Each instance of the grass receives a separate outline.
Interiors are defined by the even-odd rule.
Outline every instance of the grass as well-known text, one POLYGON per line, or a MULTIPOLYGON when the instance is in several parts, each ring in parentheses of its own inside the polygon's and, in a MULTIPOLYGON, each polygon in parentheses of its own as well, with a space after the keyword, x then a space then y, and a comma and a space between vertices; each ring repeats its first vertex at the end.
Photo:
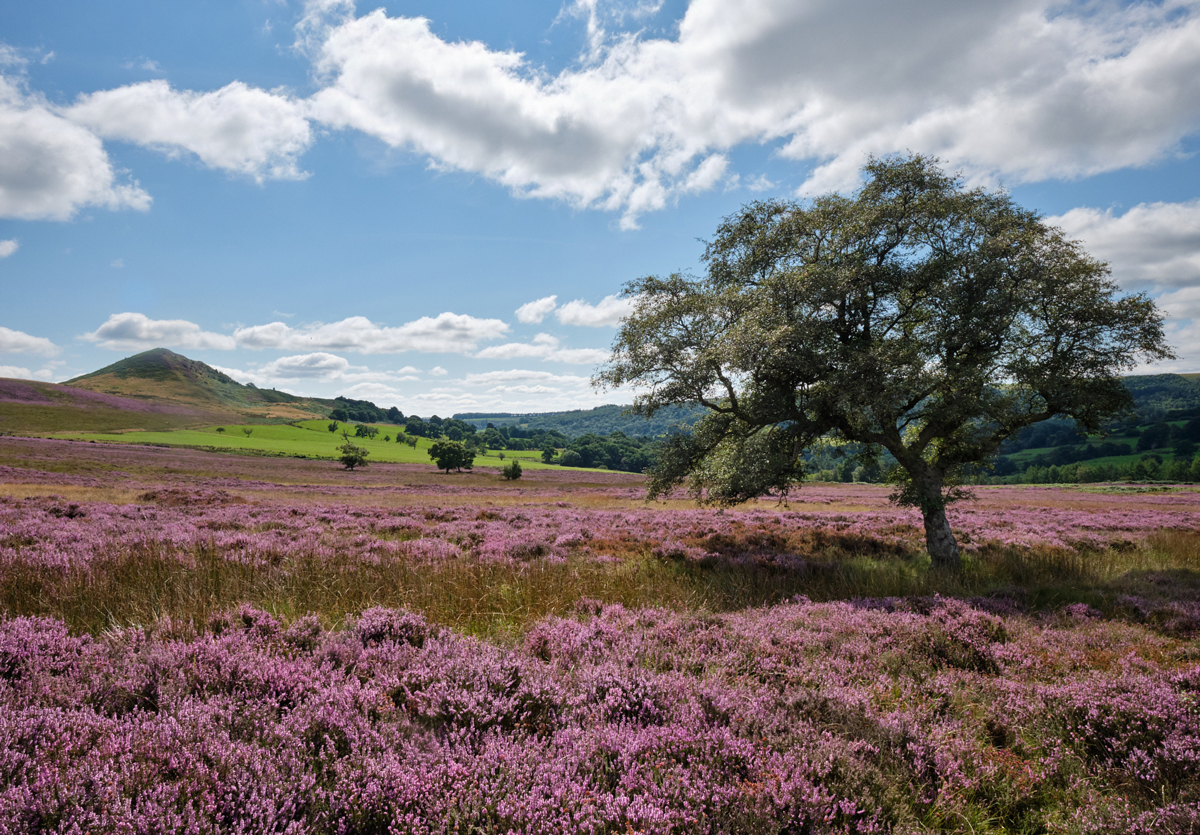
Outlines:
POLYGON ((0 402, 0 433, 36 435, 69 431, 108 432, 139 427, 161 432, 196 424, 200 419, 193 415, 182 415, 145 412, 133 412, 92 406, 85 408, 52 404, 0 402))
MULTIPOLYGON (((339 457, 338 448, 346 442, 340 431, 332 433, 327 430, 328 420, 311 420, 288 424, 226 424, 219 433, 217 426, 166 431, 53 432, 47 436, 65 439, 114 443, 144 444, 333 460, 339 457)), ((369 451, 369 462, 431 464, 428 450, 433 441, 418 437, 416 448, 394 441, 398 427, 382 424, 375 427, 380 431, 375 439, 349 436, 350 442, 369 451), (391 435, 392 441, 382 440, 391 435)), ((484 455, 476 455, 475 466, 502 467, 514 458, 519 459, 524 468, 562 469, 542 462, 540 451, 503 451, 503 459, 497 450, 484 455)))
POLYGON ((75 630, 97 633, 116 627, 152 623, 164 617, 201 626, 212 616, 248 601, 287 621, 312 612, 334 627, 348 616, 373 606, 399 607, 418 612, 435 622, 490 639, 512 639, 545 615, 570 613, 585 598, 632 607, 658 606, 677 610, 722 612, 778 603, 801 593, 816 601, 940 595, 963 598, 999 595, 1034 610, 1052 610, 1079 601, 1111 613, 1125 594, 1151 599, 1166 593, 1194 598, 1200 591, 1200 535, 1172 532, 1157 535, 1143 548, 1098 551, 986 547, 968 559, 962 572, 932 569, 926 556, 916 551, 869 555, 833 541, 806 555, 812 562, 802 571, 713 560, 701 563, 656 558, 643 551, 618 562, 600 562, 582 555, 563 562, 537 559, 519 563, 488 563, 466 558, 427 565, 401 560, 372 564, 355 559, 320 559, 301 553, 284 554, 259 566, 226 559, 208 544, 182 558, 158 545, 132 545, 110 554, 87 571, 13 566, 0 577, 0 609, 11 615, 57 616, 75 630))

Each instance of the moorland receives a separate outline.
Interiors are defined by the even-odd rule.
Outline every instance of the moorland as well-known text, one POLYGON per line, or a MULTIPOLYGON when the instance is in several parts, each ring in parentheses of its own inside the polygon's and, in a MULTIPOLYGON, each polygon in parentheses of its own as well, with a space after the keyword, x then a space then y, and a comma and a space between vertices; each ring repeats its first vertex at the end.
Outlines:
MULTIPOLYGON (((807 482, 785 500, 756 500, 731 509, 703 508, 679 492, 648 504, 644 475, 546 464, 537 448, 481 451, 471 471, 443 473, 429 462, 426 422, 403 422, 363 401, 321 401, 254 389, 168 351, 139 355, 63 386, 0 380, 0 832, 645 833, 1026 833, 1200 833, 1200 490, 1184 484, 983 485, 949 512, 964 553, 959 570, 931 565, 918 512, 892 505, 886 485, 807 482), (369 450, 369 467, 339 466, 335 448, 349 439, 369 450), (527 467, 519 480, 502 479, 499 467, 517 457, 527 467), (357 423, 378 433, 341 437, 357 423)), ((1192 381, 1164 377, 1141 418, 1168 426, 1157 443, 1186 446, 1192 381)), ((541 427, 531 416, 509 416, 518 448, 576 421, 589 433, 614 416, 600 410, 541 427)), ((496 416, 467 416, 484 437, 496 416)))
POLYGON ((920 515, 888 504, 887 488, 873 485, 806 484, 784 504, 765 500, 727 511, 698 507, 682 495, 647 505, 641 475, 546 468, 506 482, 492 466, 447 475, 426 464, 392 462, 347 472, 333 461, 7 436, 0 443, 0 816, 7 832, 208 832, 1194 832, 1200 823, 1200 494, 1191 488, 1154 486, 984 487, 952 512, 966 552, 961 572, 932 568, 923 550, 920 515))

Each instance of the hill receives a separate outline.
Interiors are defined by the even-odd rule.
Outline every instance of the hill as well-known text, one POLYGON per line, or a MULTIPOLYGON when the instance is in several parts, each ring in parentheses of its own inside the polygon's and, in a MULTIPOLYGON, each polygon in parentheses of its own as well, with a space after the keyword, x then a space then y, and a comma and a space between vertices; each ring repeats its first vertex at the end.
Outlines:
POLYGON ((333 407, 332 401, 298 396, 239 383, 223 373, 203 363, 159 347, 119 361, 99 370, 67 381, 66 386, 127 398, 187 406, 212 415, 212 420, 248 419, 297 420, 327 416, 333 407))
POLYGON ((705 411, 702 407, 677 407, 663 410, 650 419, 629 416, 624 413, 630 406, 606 405, 591 409, 556 412, 520 414, 514 413, 463 413, 452 416, 483 429, 489 422, 498 427, 504 425, 529 430, 556 430, 573 439, 588 434, 606 435, 619 431, 631 436, 656 437, 667 434, 678 426, 690 427, 705 411))
POLYGON ((106 431, 135 428, 154 430, 168 430, 205 422, 211 418, 211 414, 205 410, 185 405, 134 399, 44 382, 0 378, 0 434, 34 433, 70 430, 89 431, 106 431))

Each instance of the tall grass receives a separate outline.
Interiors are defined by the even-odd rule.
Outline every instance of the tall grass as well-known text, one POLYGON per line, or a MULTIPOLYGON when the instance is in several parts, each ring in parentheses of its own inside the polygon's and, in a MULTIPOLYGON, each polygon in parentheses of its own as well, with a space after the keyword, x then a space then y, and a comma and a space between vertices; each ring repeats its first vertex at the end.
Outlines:
POLYGON ((800 569, 714 559, 696 562, 635 554, 611 563, 584 555, 561 560, 534 559, 521 562, 488 562, 467 558, 428 563, 397 560, 373 563, 350 557, 320 558, 300 552, 253 564, 226 558, 211 543, 182 554, 161 544, 131 544, 83 568, 70 570, 13 563, 0 574, 0 608, 9 615, 57 616, 75 630, 98 633, 114 627, 155 622, 164 616, 201 626, 213 615, 250 602, 286 620, 316 612, 328 626, 338 626, 348 616, 374 606, 402 607, 465 632, 504 640, 522 633, 530 624, 550 614, 565 614, 587 599, 633 607, 656 606, 679 610, 729 611, 781 602, 801 593, 816 601, 909 596, 999 597, 1022 609, 1046 609, 1077 602, 1111 610, 1123 594, 1160 598, 1182 593, 1193 600, 1200 585, 1200 535, 1171 532, 1154 536, 1146 545, 1119 550, 1079 550, 986 546, 968 556, 962 571, 936 570, 920 552, 873 553, 831 545, 809 555, 800 569))

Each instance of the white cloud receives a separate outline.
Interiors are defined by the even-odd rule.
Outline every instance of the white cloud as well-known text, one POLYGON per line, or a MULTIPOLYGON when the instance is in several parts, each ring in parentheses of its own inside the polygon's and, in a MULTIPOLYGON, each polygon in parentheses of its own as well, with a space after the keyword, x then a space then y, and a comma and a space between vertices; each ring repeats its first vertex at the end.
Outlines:
POLYGON ((589 46, 583 63, 550 76, 514 52, 495 50, 480 42, 444 41, 423 18, 390 18, 381 9, 355 19, 350 2, 315 2, 298 34, 328 85, 313 97, 313 116, 328 125, 358 130, 430 158, 432 165, 481 173, 523 195, 557 198, 582 206, 623 211, 623 226, 635 225, 637 214, 663 207, 681 193, 712 188, 728 176, 725 151, 744 142, 781 142, 784 156, 820 162, 802 189, 805 194, 853 186, 866 156, 912 150, 938 154, 976 180, 1001 177, 1011 182, 1081 176, 1150 162, 1172 153, 1200 124, 1200 7, 1192 0, 1152 4, 1083 3, 1069 7, 1052 0, 999 0, 991 3, 921 0, 890 2, 809 3, 792 0, 692 0, 673 39, 608 33, 615 20, 591 0, 577 0, 568 11, 588 18, 589 46))
POLYGON ((35 379, 34 375, 27 368, 7 365, 0 365, 0 378, 35 379))
POLYGON ((476 387, 512 384, 530 383, 553 384, 560 386, 581 387, 590 386, 590 378, 576 375, 559 375, 549 372, 518 369, 495 371, 467 374, 461 379, 464 385, 476 387))
POLYGON ((548 334, 536 335, 531 343, 509 343, 485 348, 474 356, 479 359, 501 359, 540 358, 544 360, 586 365, 604 362, 609 358, 609 352, 599 349, 568 349, 561 346, 560 340, 548 334))
POLYGON ((60 350, 51 340, 41 337, 35 337, 23 332, 0 326, 0 353, 28 353, 49 356, 57 355, 60 350))
POLYGON ((297 179, 308 176, 298 169, 297 159, 312 143, 312 132, 302 104, 283 94, 257 89, 236 81, 210 93, 173 90, 165 80, 155 80, 81 96, 76 104, 64 110, 63 114, 77 124, 86 126, 102 137, 122 140, 158 149, 173 157, 192 152, 207 166, 248 176, 260 182, 266 179, 297 179))
POLYGON ((308 354, 280 358, 263 365, 259 372, 263 375, 272 378, 294 379, 299 378, 338 378, 350 368, 350 362, 344 358, 324 352, 316 352, 308 354))
POLYGON ((397 327, 387 327, 376 324, 364 317, 352 317, 330 324, 319 323, 295 328, 281 322, 235 329, 234 337, 242 347, 290 350, 300 349, 349 350, 367 354, 392 353, 407 351, 458 353, 469 353, 475 350, 479 342, 498 338, 510 329, 502 320, 480 318, 446 312, 434 317, 424 317, 397 327))
MULTIPOLYGON (((1140 204, 1120 215, 1092 208, 1076 208, 1060 216, 1047 218, 1047 222, 1061 227, 1069 237, 1083 240, 1089 253, 1110 263, 1114 278, 1127 287, 1179 287, 1200 284, 1200 198, 1189 202, 1140 204)), ((1183 298, 1177 292, 1172 298, 1183 298)))
POLYGON ((562 324, 592 327, 615 326, 633 311, 634 300, 616 295, 608 295, 595 306, 581 300, 574 300, 559 307, 555 314, 562 324))
POLYGON ((63 220, 71 218, 81 208, 90 206, 147 210, 152 198, 135 183, 120 183, 99 138, 89 131, 59 115, 39 96, 25 94, 22 81, 0 76, 0 217, 63 220))
POLYGON ((764 174, 760 174, 758 177, 746 184, 746 187, 753 192, 760 192, 770 190, 776 188, 778 184, 768 179, 764 174))
POLYGON ((516 318, 521 322, 527 324, 534 324, 539 323, 556 308, 557 295, 552 295, 524 304, 515 311, 516 318))
POLYGON ((10 239, 6 240, 0 240, 0 258, 7 258, 16 252, 19 247, 19 242, 15 239, 10 239))
POLYGON ((82 335, 83 339, 97 344, 101 347, 114 350, 144 350, 157 347, 172 347, 202 350, 230 350, 236 347, 235 338, 225 335, 203 331, 199 325, 185 320, 153 320, 140 313, 127 312, 113 315, 94 332, 82 335))
POLYGON ((446 376, 449 372, 444 368, 440 366, 435 366, 434 368, 430 369, 429 373, 431 376, 438 377, 446 376))
POLYGON ((380 383, 359 383, 348 388, 345 393, 353 399, 365 399, 373 401, 378 405, 386 406, 397 405, 401 392, 392 386, 380 383))

